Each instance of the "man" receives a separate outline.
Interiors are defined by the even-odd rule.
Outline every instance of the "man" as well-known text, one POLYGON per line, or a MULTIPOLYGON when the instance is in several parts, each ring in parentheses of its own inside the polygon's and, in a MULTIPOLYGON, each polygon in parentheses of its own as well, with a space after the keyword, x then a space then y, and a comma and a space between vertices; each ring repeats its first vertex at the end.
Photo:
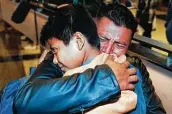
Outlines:
POLYGON ((138 10, 136 16, 137 20, 141 26, 144 30, 143 34, 142 35, 147 37, 150 38, 151 38, 151 34, 153 25, 153 21, 155 17, 156 13, 157 1, 155 0, 139 0, 138 5, 138 10))
MULTIPOLYGON (((97 19, 96 18, 97 29, 98 27, 98 32, 101 42, 101 50, 102 52, 111 53, 109 54, 115 53, 115 55, 119 56, 127 53, 128 47, 130 43, 135 31, 136 31, 135 23, 134 19, 135 20, 130 11, 126 8, 120 5, 116 5, 115 7, 113 6, 112 8, 108 7, 110 9, 106 9, 108 10, 102 9, 105 11, 100 11, 100 12, 97 19), (112 38, 115 38, 115 41, 114 39, 112 44, 112 38)), ((150 78, 149 79, 149 74, 145 66, 142 62, 138 57, 130 57, 128 56, 127 58, 130 62, 133 65, 137 68, 138 68, 142 75, 142 80, 143 80, 142 84, 143 94, 144 92, 144 97, 146 104, 146 114, 151 114, 155 113, 159 114, 163 114, 166 112, 165 111, 159 98, 156 94, 150 78)))

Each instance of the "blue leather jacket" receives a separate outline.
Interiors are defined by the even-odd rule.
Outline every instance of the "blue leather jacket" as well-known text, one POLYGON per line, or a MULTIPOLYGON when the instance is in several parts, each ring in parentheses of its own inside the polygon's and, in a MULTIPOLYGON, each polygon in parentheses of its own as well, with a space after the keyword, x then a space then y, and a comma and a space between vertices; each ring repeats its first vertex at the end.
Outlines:
MULTIPOLYGON (((136 110, 131 112, 132 113, 143 114, 139 108, 145 107, 145 103, 143 102, 146 102, 146 113, 149 114, 157 113, 160 114, 165 114, 165 111, 158 97, 155 93, 150 79, 147 71, 145 68, 145 67, 139 59, 135 57, 130 57, 129 61, 135 65, 136 67, 141 68, 140 70, 142 74, 142 76, 137 74, 139 77, 139 81, 142 83, 137 83, 135 91, 139 97, 138 100, 139 100, 137 106, 136 110), (144 99, 143 99, 142 95, 143 97, 142 93, 144 93, 144 99), (141 90, 140 86, 141 84, 142 88, 141 90), (143 83, 142 81, 143 79, 143 83)), ((65 85, 63 86, 63 84, 59 85, 61 88, 66 89, 65 92, 63 89, 63 93, 65 94, 60 94, 64 96, 63 101, 64 99, 64 98, 68 101, 71 96, 75 96, 74 95, 70 95, 70 97, 66 97, 70 94, 67 92, 71 92, 73 90, 72 89, 76 89, 73 91, 78 91, 80 90, 82 86, 75 86, 82 81, 83 86, 85 84, 89 85, 88 84, 88 83, 83 83, 84 78, 87 78, 88 75, 95 74, 97 75, 93 75, 92 78, 87 79, 88 82, 90 82, 94 81, 94 82, 92 86, 88 86, 88 88, 84 90, 82 90, 83 94, 91 95, 95 95, 97 91, 92 91, 88 93, 88 90, 94 90, 94 88, 99 88, 101 84, 96 84, 100 81, 103 82, 101 76, 96 74, 97 71, 98 72, 108 72, 111 70, 104 70, 108 67, 103 68, 103 71, 101 71, 101 70, 103 66, 99 66, 98 68, 97 66, 95 71, 91 70, 91 69, 83 73, 83 75, 87 75, 86 76, 82 76, 82 74, 77 74, 74 75, 70 77, 60 78, 58 79, 56 83, 61 83, 62 81, 65 85), (65 86, 67 85, 69 84, 71 85, 67 86, 76 87, 71 89, 71 91, 67 91, 67 90, 65 86), (74 82, 73 79, 78 80, 74 82)), ((27 81, 29 76, 27 77, 25 77, 18 80, 13 81, 7 84, 5 88, 0 93, 0 114, 12 114, 12 108, 14 96, 15 96, 19 88, 21 88, 23 84, 27 81)), ((80 102, 80 100, 90 100, 88 99, 81 99, 76 97, 74 101, 73 100, 73 104, 76 102, 80 102)), ((103 89, 100 91, 104 91, 104 94, 108 88, 104 86, 104 88, 107 88, 107 89, 103 89)), ((83 111, 83 109, 78 108, 76 111, 83 111)), ((56 92, 58 93, 62 90, 56 89, 56 92)), ((78 96, 83 95, 78 92, 77 95, 78 96)), ((115 94, 116 98, 118 95, 119 94, 115 94)), ((113 83, 110 81, 106 83, 113 83)), ((33 105, 35 101, 34 100, 31 104, 33 103, 33 105)), ((115 79, 113 78, 111 79, 115 81, 115 79)), ((76 92, 71 94, 75 94, 76 96, 76 92)), ((53 64, 51 67, 54 66, 53 64)), ((28 106, 25 104, 24 104, 24 105, 28 106)), ((58 104, 55 105, 58 106, 58 104)), ((70 105, 71 104, 67 105, 70 106, 70 105)), ((145 108, 142 109, 145 110, 145 108)), ((115 88, 114 86, 114 88, 113 91, 115 88)))
POLYGON ((15 96, 17 92, 26 82, 28 80, 35 69, 36 68, 33 68, 29 71, 31 71, 30 74, 31 75, 26 76, 16 80, 9 82, 0 92, 0 114, 13 114, 12 105, 13 107, 13 101, 15 96))
POLYGON ((110 68, 106 65, 103 65, 96 67, 94 71, 91 69, 81 74, 78 74, 81 76, 77 76, 65 77, 59 81, 59 76, 61 77, 62 75, 60 71, 59 73, 59 68, 51 62, 45 61, 39 65, 35 72, 25 85, 18 91, 15 97, 14 104, 14 112, 20 114, 39 114, 37 113, 46 114, 52 114, 56 113, 57 114, 74 113, 79 112, 92 107, 93 106, 97 105, 102 102, 106 102, 112 98, 117 98, 120 96, 118 96, 120 92, 119 86, 113 73, 110 68))
MULTIPOLYGON (((104 95, 101 94, 107 94, 107 96, 114 96, 110 94, 116 93, 116 97, 118 97, 118 93, 120 93, 119 88, 119 87, 114 76, 109 73, 110 67, 109 70, 102 70, 102 69, 107 67, 101 66, 95 70, 96 71, 90 70, 89 71, 94 75, 88 74, 92 77, 90 78, 86 77, 84 74, 90 73, 87 71, 82 74, 76 74, 70 77, 60 78, 56 80, 57 85, 53 85, 56 86, 58 88, 62 88, 56 90, 57 93, 61 93, 62 94, 57 94, 56 98, 57 97, 61 100, 62 97, 63 99, 62 101, 57 103, 58 106, 62 106, 62 103, 65 109, 58 109, 61 110, 65 110, 71 107, 77 103, 83 104, 81 103, 84 102, 91 102, 89 101, 91 98, 92 104, 92 105, 97 103, 97 99, 95 103, 92 101, 94 101, 94 97, 91 96, 94 96, 96 93, 96 91, 92 91, 96 88, 100 88, 103 92, 100 94, 98 95, 97 93, 97 98, 99 98, 99 100, 104 99, 106 99, 104 95), (89 95, 84 93, 88 92, 88 89, 83 89, 83 87, 81 86, 75 86, 79 84, 79 83, 82 85, 88 85, 84 88, 88 87, 92 92, 89 93, 90 96, 86 96, 89 95), (107 84, 102 85, 103 80, 107 80, 107 84), (102 75, 101 76, 96 73, 100 73, 100 72, 104 72, 106 73, 101 73, 102 75), (75 98, 77 100, 73 100, 72 96, 75 97, 75 98), (108 88, 104 86, 108 84, 108 88), (84 96, 82 95, 85 95, 85 101, 83 98, 84 96), (76 97, 74 96, 76 96, 76 95, 81 97, 76 97), (69 103, 64 103, 65 101, 69 103), (103 77, 107 76, 106 77, 106 78, 103 77), (104 89, 101 88, 104 87, 104 89), (82 91, 82 92, 80 91, 81 89, 82 91), (95 82, 97 83, 92 83, 95 82)), ((17 92, 26 82, 30 76, 26 76, 28 77, 24 77, 18 80, 13 81, 7 84, 6 86, 1 93, 3 93, 1 98, 0 107, 0 114, 13 114, 12 107, 14 98, 17 92)), ((56 76, 54 77, 53 76, 52 74, 57 75, 58 74, 56 71, 51 74, 46 71, 50 71, 49 67, 52 66, 56 69, 57 69, 55 65, 51 63, 48 63, 51 66, 46 65, 48 67, 44 67, 46 66, 42 64, 41 67, 43 67, 47 70, 42 70, 44 73, 45 77, 42 75, 36 73, 36 75, 38 75, 43 79, 47 76, 48 78, 58 78, 56 76), (45 75, 47 74, 44 72, 46 72, 50 75, 45 75)), ((71 112, 82 110, 83 110, 78 104, 79 107, 73 108, 73 111, 71 108, 71 112)), ((83 105, 85 108, 90 103, 83 105)), ((31 103, 37 104, 35 102, 35 101, 31 103)), ((25 114, 27 113, 23 112, 21 112, 25 114)), ((36 72, 38 71, 39 73, 38 69, 36 72)), ((43 62, 46 63, 48 62, 43 62)), ((51 94, 46 94, 49 95, 51 94)), ((40 97, 42 96, 41 94, 40 97)))
POLYGON ((27 77, 23 77, 23 78, 9 82, 1 91, 1 95, 0 98, 1 96, 0 105, 0 114, 13 114, 12 108, 13 102, 14 97, 18 90, 23 84, 24 86, 24 84, 28 79, 27 77))
MULTIPOLYGON (((58 80, 62 75, 60 68, 54 65, 52 61, 43 61, 38 67, 32 76, 28 81, 17 93, 15 97, 14 104, 14 112, 20 114, 39 114, 37 113, 46 114, 52 114, 56 113, 61 114, 82 112, 102 103, 107 102, 113 99, 117 99, 120 92, 119 86, 111 69, 106 65, 97 66, 93 73, 93 69, 87 70, 78 77, 71 77, 67 80, 63 80, 59 81, 58 80)), ((135 91, 138 96, 138 101, 136 109, 131 112, 131 114, 146 114, 146 107, 142 87, 142 81, 141 74, 137 73, 139 80, 140 81, 136 84, 135 91)))

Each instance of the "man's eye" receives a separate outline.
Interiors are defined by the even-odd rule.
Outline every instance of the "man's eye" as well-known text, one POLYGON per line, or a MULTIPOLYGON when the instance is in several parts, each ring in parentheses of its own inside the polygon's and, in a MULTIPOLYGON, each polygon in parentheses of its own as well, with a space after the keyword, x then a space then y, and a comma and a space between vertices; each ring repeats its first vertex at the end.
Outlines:
POLYGON ((118 43, 116 43, 116 46, 121 49, 126 47, 125 46, 125 45, 118 43))
POLYGON ((100 37, 100 42, 110 41, 109 40, 109 39, 105 37, 100 37))

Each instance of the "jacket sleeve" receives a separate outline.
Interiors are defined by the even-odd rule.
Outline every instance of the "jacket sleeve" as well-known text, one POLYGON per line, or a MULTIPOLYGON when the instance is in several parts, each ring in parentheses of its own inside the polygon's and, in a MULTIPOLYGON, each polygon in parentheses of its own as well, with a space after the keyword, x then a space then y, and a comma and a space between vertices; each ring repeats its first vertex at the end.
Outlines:
POLYGON ((138 68, 142 76, 143 82, 142 84, 143 92, 146 104, 146 110, 147 108, 146 114, 166 114, 166 112, 164 108, 160 99, 156 93, 154 87, 150 78, 149 77, 149 73, 146 68, 146 67, 142 62, 140 58, 136 57, 128 57, 130 62, 137 68, 138 68))
POLYGON ((14 109, 14 113, 21 114, 28 114, 26 113, 33 114, 42 113, 47 114, 51 113, 52 114, 57 113, 59 114, 71 112, 77 112, 88 108, 89 107, 94 106, 98 104, 103 101, 107 101, 113 97, 115 98, 115 97, 120 91, 119 86, 113 73, 110 68, 106 65, 97 66, 93 71, 93 69, 89 69, 84 72, 81 74, 77 74, 67 77, 59 78, 62 74, 58 72, 60 71, 52 62, 48 61, 43 61, 38 67, 27 83, 19 90, 15 97, 13 109, 14 109))

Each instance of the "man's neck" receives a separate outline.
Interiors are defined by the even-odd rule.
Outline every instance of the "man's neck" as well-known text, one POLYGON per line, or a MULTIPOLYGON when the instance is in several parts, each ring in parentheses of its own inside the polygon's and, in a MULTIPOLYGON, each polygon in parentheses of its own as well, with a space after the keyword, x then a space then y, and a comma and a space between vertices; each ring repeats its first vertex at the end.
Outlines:
POLYGON ((91 49, 87 49, 85 55, 83 63, 83 65, 90 63, 97 55, 101 54, 100 50, 96 48, 92 47, 89 48, 91 49))

